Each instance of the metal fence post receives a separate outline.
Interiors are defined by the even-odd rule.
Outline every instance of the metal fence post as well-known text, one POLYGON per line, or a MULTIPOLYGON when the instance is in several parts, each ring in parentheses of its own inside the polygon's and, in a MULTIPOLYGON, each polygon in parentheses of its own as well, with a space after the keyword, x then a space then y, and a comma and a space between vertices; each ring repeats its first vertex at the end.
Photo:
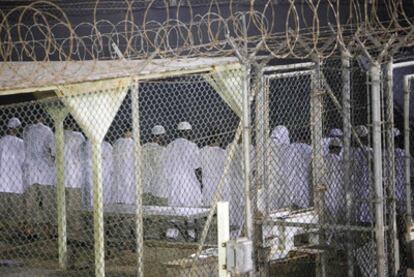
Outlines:
POLYGON ((94 226, 94 237, 95 259, 95 276, 100 277, 104 277, 105 275, 104 243, 104 236, 103 203, 102 180, 102 168, 101 145, 102 141, 92 140, 92 165, 93 187, 93 204, 94 226))
POLYGON ((143 257, 144 250, 143 233, 143 215, 142 192, 143 192, 141 175, 141 148, 140 137, 139 96, 139 84, 136 80, 135 85, 131 90, 132 106, 133 139, 134 137, 134 159, 135 179, 136 185, 135 189, 136 219, 136 226, 137 268, 137 277, 144 276, 143 257))
POLYGON ((385 256, 385 241, 384 234, 385 230, 384 221, 384 202, 382 170, 382 161, 381 128, 381 116, 380 81, 381 67, 377 62, 371 64, 370 68, 371 86, 372 112, 373 134, 373 171, 374 177, 375 199, 375 221, 377 260, 377 276, 381 277, 385 276, 386 263, 385 256))
MULTIPOLYGON (((343 84, 342 89, 342 101, 343 123, 343 129, 344 133, 343 142, 343 151, 344 181, 344 185, 346 193, 346 222, 349 227, 352 223, 352 211, 353 203, 352 199, 351 174, 351 167, 350 152, 352 131, 351 118, 351 108, 350 85, 350 58, 348 53, 343 50, 341 54, 342 70, 342 80, 343 84)), ((351 233, 347 231, 347 259, 348 267, 347 271, 348 277, 354 276, 354 267, 353 258, 351 237, 351 233)))
POLYGON ((63 116, 54 116, 55 130, 55 135, 56 157, 55 162, 57 175, 56 178, 57 183, 56 187, 57 193, 57 206, 58 228, 58 241, 59 261, 59 265, 61 269, 66 269, 67 265, 67 248, 66 217, 66 209, 65 186, 64 147, 64 139, 63 116))
POLYGON ((410 107, 410 92, 411 88, 410 83, 414 77, 413 75, 404 77, 404 139, 405 161, 405 175, 406 197, 407 212, 406 217, 406 223, 409 226, 412 221, 411 185, 411 180, 410 182, 411 174, 411 169, 410 164, 411 166, 410 142, 410 125, 409 121, 410 107))
POLYGON ((399 254, 399 244, 397 234, 396 200, 395 185, 395 150, 393 129, 394 125, 394 113, 393 80, 393 58, 387 63, 386 72, 386 102, 387 106, 386 110, 387 120, 386 118, 387 126, 387 146, 388 168, 385 169, 389 172, 388 176, 387 185, 389 187, 391 199, 391 210, 390 217, 392 226, 391 231, 392 240, 393 262, 391 265, 393 268, 394 274, 397 274, 400 267, 399 254))
MULTIPOLYGON (((251 136, 250 127, 250 77, 251 69, 250 65, 244 65, 243 88, 243 114, 242 118, 243 126, 243 132, 242 136, 243 140, 244 174, 244 189, 246 206, 245 207, 245 228, 248 239, 253 240, 254 225, 253 224, 253 210, 251 198, 250 175, 250 134, 251 136)), ((250 275, 254 275, 253 271, 250 275)))
POLYGON ((229 277, 230 275, 227 270, 225 266, 226 266, 226 247, 225 243, 229 241, 230 237, 229 212, 229 202, 217 202, 217 228, 218 232, 217 236, 218 242, 218 263, 219 277, 229 277))
MULTIPOLYGON (((323 123, 322 119, 323 115, 323 97, 322 93, 320 60, 318 58, 315 62, 315 69, 311 76, 311 119, 312 156, 312 168, 313 182, 312 186, 314 190, 314 203, 319 219, 319 224, 322 226, 325 224, 325 209, 324 192, 325 188, 324 181, 324 173, 323 146, 323 123)), ((321 277, 326 275, 326 267, 325 254, 323 253, 318 255, 318 260, 316 268, 316 274, 321 277)), ((321 242, 324 242, 324 232, 322 227, 319 233, 321 242)))

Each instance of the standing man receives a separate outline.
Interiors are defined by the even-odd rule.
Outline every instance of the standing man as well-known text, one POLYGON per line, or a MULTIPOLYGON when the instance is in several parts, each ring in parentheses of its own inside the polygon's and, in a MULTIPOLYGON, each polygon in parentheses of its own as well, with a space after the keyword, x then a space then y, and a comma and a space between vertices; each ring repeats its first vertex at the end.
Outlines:
POLYGON ((36 123, 26 127, 23 134, 23 138, 25 145, 26 160, 25 161, 25 172, 27 185, 30 186, 35 184, 44 185, 55 185, 55 171, 54 158, 55 152, 54 135, 50 127, 46 126, 44 123, 44 119, 42 116, 38 116, 36 123))
POLYGON ((11 118, 8 122, 7 126, 8 128, 8 134, 0 139, 0 178, 1 210, 0 219, 13 219, 16 223, 23 220, 23 209, 24 211, 22 195, 24 191, 23 172, 23 165, 25 157, 24 144, 23 140, 17 137, 17 132, 21 124, 20 120, 17 118, 11 118))
POLYGON ((152 136, 152 142, 147 143, 143 145, 142 149, 144 164, 143 176, 144 192, 160 198, 168 199, 169 193, 167 185, 167 181, 164 174, 163 167, 163 162, 165 158, 165 136, 166 132, 164 127, 160 125, 157 125, 152 128, 151 132, 152 136))
POLYGON ((36 123, 28 126, 24 131, 23 136, 25 147, 25 159, 24 168, 26 185, 28 186, 26 200, 28 221, 33 228, 35 235, 42 237, 48 237, 53 234, 53 227, 56 221, 56 194, 55 187, 56 177, 54 155, 55 157, 55 150, 54 135, 50 127, 45 126, 43 116, 38 116, 36 123))
POLYGON ((345 198, 346 200, 345 190, 343 180, 343 166, 341 154, 342 146, 342 141, 338 138, 333 138, 330 143, 329 148, 329 154, 325 157, 327 173, 328 180, 327 183, 327 191, 325 194, 325 202, 329 212, 328 219, 337 224, 345 223, 344 220, 345 219, 346 207, 345 198))
POLYGON ((127 131, 122 138, 119 138, 115 143, 113 149, 114 172, 115 178, 115 187, 114 191, 115 197, 117 203, 128 204, 135 204, 135 185, 134 150, 134 143, 131 131, 127 131))
POLYGON ((201 185, 202 181, 201 158, 200 150, 196 144, 190 141, 192 132, 192 126, 187 122, 180 122, 177 127, 179 137, 168 145, 166 149, 164 164, 164 171, 168 183, 169 191, 169 205, 176 207, 200 207, 202 204, 202 192, 201 185))
MULTIPOLYGON (((203 175, 203 205, 207 207, 211 205, 218 185, 223 174, 225 159, 225 150, 221 148, 218 137, 215 136, 210 138, 209 145, 201 149, 202 167, 203 175)), ((229 198, 228 188, 224 188, 220 192, 223 199, 228 200, 229 198)))
POLYGON ((65 187, 72 188, 80 188, 82 184, 83 180, 83 169, 82 164, 83 154, 82 152, 85 139, 81 132, 74 131, 69 128, 64 132, 64 141, 65 175, 65 187))

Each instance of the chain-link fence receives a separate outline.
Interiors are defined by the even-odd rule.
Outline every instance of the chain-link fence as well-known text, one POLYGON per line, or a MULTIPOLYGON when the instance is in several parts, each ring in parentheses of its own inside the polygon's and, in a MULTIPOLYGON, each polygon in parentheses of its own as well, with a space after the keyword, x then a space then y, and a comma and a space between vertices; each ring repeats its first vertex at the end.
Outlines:
POLYGON ((0 274, 36 272, 41 276, 49 274, 131 276, 141 272, 146 276, 214 276, 218 274, 218 249, 216 205, 219 200, 229 201, 230 238, 234 239, 248 236, 254 231, 254 259, 258 271, 265 276, 377 276, 380 226, 384 227, 384 270, 391 276, 398 258, 404 266, 405 254, 397 249, 396 239, 402 240, 404 211, 406 181, 402 171, 404 155, 395 145, 395 169, 393 174, 393 158, 392 103, 387 92, 386 73, 380 79, 372 78, 355 60, 344 57, 320 62, 268 67, 252 73, 250 101, 243 104, 243 93, 249 85, 244 66, 239 65, 219 66, 208 72, 140 81, 124 78, 118 82, 102 81, 61 87, 49 98, 1 106, 0 175, 1 198, 0 259, 0 274), (380 106, 374 99, 375 87, 380 80, 380 106), (244 117, 251 110, 252 124, 244 117), (377 107, 383 123, 378 124, 377 107), (254 229, 250 229, 249 220, 254 220, 254 229), (378 149, 378 129, 382 134, 378 149), (253 214, 248 208, 252 202, 253 214), (378 223, 382 217, 386 224, 378 223))

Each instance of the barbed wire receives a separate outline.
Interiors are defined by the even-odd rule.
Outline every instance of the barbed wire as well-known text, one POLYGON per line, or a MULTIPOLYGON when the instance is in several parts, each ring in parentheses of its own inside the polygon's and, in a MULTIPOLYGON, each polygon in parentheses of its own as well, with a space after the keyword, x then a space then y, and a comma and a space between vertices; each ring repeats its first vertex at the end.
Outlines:
POLYGON ((413 6, 413 2, 401 0, 391 1, 366 0, 362 1, 351 0, 347 2, 331 0, 321 1, 253 1, 248 2, 214 0, 200 8, 200 3, 185 0, 169 1, 136 1, 128 0, 116 2, 117 19, 107 19, 103 11, 115 5, 106 1, 95 0, 87 3, 94 3, 93 14, 83 22, 76 22, 67 11, 76 7, 82 8, 86 2, 73 6, 63 2, 36 1, 26 5, 0 11, 0 57, 3 62, 20 61, 39 61, 106 60, 119 58, 118 49, 126 59, 145 59, 155 53, 161 58, 178 58, 212 56, 227 56, 234 55, 234 45, 231 40, 237 45, 247 44, 249 51, 260 51, 275 58, 305 58, 316 56, 321 59, 327 58, 340 49, 353 53, 386 47, 387 53, 396 53, 399 48, 412 46, 414 42, 413 20, 408 13, 413 6), (145 7, 137 13, 135 7, 145 7))

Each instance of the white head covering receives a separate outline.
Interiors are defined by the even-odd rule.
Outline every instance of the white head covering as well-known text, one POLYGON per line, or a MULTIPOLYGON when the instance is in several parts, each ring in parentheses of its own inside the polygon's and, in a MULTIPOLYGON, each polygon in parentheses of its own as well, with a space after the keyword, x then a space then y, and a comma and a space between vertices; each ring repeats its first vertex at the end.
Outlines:
POLYGON ((185 121, 184 122, 180 122, 177 127, 177 130, 183 131, 186 130, 192 130, 192 127, 190 123, 185 121))
POLYGON ((357 126, 355 129, 356 132, 359 137, 367 137, 369 133, 368 128, 366 126, 360 125, 361 126, 357 126))
POLYGON ((393 128, 393 136, 396 137, 400 135, 401 135, 401 133, 399 129, 395 128, 393 128))
POLYGON ((334 138, 332 138, 330 142, 330 145, 338 147, 342 147, 342 143, 341 139, 340 139, 336 137, 334 138))
POLYGON ((162 135, 166 133, 165 129, 164 127, 160 125, 157 125, 153 127, 151 131, 152 135, 162 135))
POLYGON ((278 125, 280 126, 275 127, 273 131, 272 130, 271 138, 275 143, 280 144, 290 144, 289 131, 285 126, 282 125, 278 125))
POLYGON ((331 137, 342 137, 343 135, 343 134, 342 130, 341 130, 337 128, 333 129, 331 129, 329 135, 331 137))
POLYGON ((7 127, 11 129, 14 129, 20 126, 21 124, 20 120, 18 118, 14 117, 12 118, 8 121, 7 127))

